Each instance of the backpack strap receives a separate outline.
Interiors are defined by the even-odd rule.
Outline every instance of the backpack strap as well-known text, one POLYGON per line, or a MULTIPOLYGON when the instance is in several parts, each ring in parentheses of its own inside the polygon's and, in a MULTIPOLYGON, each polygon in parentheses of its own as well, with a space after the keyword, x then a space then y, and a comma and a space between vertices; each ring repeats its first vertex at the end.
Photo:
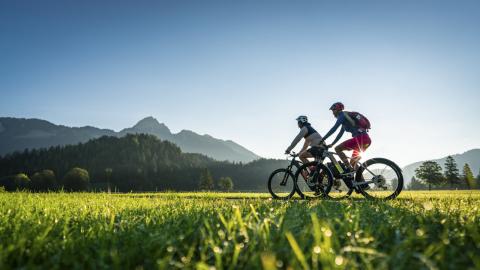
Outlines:
POLYGON ((350 117, 349 113, 345 111, 343 112, 346 119, 351 125, 351 126, 355 127, 357 126, 355 120, 350 117))

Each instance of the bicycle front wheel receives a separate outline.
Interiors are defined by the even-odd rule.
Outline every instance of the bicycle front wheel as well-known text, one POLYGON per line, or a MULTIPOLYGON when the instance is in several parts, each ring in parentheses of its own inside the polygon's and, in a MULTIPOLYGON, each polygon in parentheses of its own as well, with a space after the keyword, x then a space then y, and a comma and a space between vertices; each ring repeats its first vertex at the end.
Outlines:
POLYGON ((333 184, 333 176, 329 169, 323 164, 314 161, 302 165, 297 171, 295 175, 295 187, 298 193, 302 199, 310 199, 323 197, 327 197, 327 196, 331 189, 333 184))
POLYGON ((355 179, 358 190, 368 199, 375 199, 388 200, 396 198, 399 195, 403 188, 403 176, 400 168, 393 162, 387 159, 381 158, 376 158, 365 161, 359 168, 356 173, 355 179))
POLYGON ((270 176, 268 182, 268 189, 270 193, 274 199, 282 199, 286 200, 291 198, 295 193, 295 189, 294 176, 292 172, 286 169, 278 169, 273 172, 270 176))

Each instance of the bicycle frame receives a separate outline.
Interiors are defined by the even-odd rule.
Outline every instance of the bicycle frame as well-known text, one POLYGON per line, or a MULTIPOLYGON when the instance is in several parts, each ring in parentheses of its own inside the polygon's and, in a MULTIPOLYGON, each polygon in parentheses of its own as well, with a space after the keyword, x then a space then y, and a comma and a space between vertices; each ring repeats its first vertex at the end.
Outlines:
POLYGON ((353 191, 361 194, 368 199, 372 199, 384 196, 386 194, 380 193, 372 194, 377 191, 386 191, 390 188, 393 188, 392 193, 383 199, 395 199, 401 191, 403 183, 403 177, 401 173, 401 169, 393 162, 384 158, 373 158, 360 162, 360 158, 354 158, 355 169, 352 171, 346 167, 352 163, 352 158, 346 158, 348 163, 344 165, 341 159, 334 157, 339 156, 337 153, 328 151, 327 147, 322 147, 311 152, 315 153, 314 160, 304 164, 295 173, 296 188, 298 193, 305 198, 312 198, 317 197, 322 194, 328 198, 329 192, 334 188, 340 192, 347 191, 345 195, 335 196, 334 194, 332 198, 343 198, 351 195, 353 191), (390 174, 390 169, 393 174, 393 178, 387 180, 383 174, 386 168, 390 168, 386 171, 390 174), (385 166, 385 168, 378 168, 373 165, 380 164, 385 166), (298 181, 307 181, 305 186, 298 181), (346 186, 341 185, 342 181, 346 186), (391 180, 393 184, 389 184, 391 180), (302 184, 301 188, 298 184, 302 184))
MULTIPOLYGON (((296 158, 299 156, 294 152, 293 151, 291 155, 290 153, 290 157, 292 157, 290 164, 287 166, 287 170, 291 172, 292 172, 292 168, 295 166, 298 169, 301 165, 301 161, 296 160, 296 158)), ((279 184, 283 186, 286 185, 286 182, 288 178, 288 174, 285 174, 283 179, 281 183, 279 184)), ((287 159, 288 161, 288 158, 287 159)))
MULTIPOLYGON (((319 161, 321 162, 322 164, 326 157, 327 158, 332 162, 338 171, 341 177, 341 178, 345 183, 344 176, 345 172, 344 170, 338 161, 338 160, 334 157, 339 155, 335 152, 332 152, 325 149, 319 161)), ((369 181, 365 181, 361 182, 352 181, 352 184, 354 188, 355 188, 360 185, 375 183, 374 179, 369 181)), ((357 160, 357 165, 362 167, 363 168, 375 177, 378 176, 375 174, 365 166, 362 162, 358 161, 357 160)), ((351 160, 352 158, 351 157, 347 157, 347 159, 351 160)), ((356 169, 354 172, 351 173, 355 173, 356 169)))

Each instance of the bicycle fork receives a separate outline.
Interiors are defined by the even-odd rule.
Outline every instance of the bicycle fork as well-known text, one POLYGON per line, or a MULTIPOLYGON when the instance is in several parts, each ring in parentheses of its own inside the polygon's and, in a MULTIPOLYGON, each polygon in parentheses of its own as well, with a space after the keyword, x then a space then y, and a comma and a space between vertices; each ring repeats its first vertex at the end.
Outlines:
POLYGON ((283 179, 280 184, 281 186, 285 186, 288 179, 289 174, 288 171, 291 171, 289 170, 286 172, 285 173, 283 179))

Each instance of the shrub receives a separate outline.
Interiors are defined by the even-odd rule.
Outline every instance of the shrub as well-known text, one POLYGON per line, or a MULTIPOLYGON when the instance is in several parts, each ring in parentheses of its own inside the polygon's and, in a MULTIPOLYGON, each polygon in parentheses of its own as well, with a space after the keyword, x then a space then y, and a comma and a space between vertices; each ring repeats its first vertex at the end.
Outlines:
POLYGON ((52 170, 43 170, 41 171, 36 173, 32 176, 32 180, 30 186, 32 190, 37 191, 44 191, 53 190, 57 188, 57 182, 55 174, 52 170))
POLYGON ((84 169, 75 167, 77 168, 75 168, 71 169, 64 177, 63 181, 64 187, 65 190, 72 191, 83 191, 87 190, 89 185, 90 179, 88 171, 84 169))
POLYGON ((23 173, 19 173, 19 174, 8 176, 1 178, 0 179, 0 186, 3 187, 3 190, 8 191, 13 191, 27 189, 29 186, 30 180, 27 175, 23 173))
POLYGON ((17 190, 18 189, 21 190, 28 189, 31 181, 29 177, 25 174, 23 173, 19 173, 13 177, 15 186, 17 190))
POLYGON ((234 190, 233 189, 233 182, 231 178, 229 177, 222 177, 219 179, 218 186, 219 186, 221 190, 228 191, 234 190))

